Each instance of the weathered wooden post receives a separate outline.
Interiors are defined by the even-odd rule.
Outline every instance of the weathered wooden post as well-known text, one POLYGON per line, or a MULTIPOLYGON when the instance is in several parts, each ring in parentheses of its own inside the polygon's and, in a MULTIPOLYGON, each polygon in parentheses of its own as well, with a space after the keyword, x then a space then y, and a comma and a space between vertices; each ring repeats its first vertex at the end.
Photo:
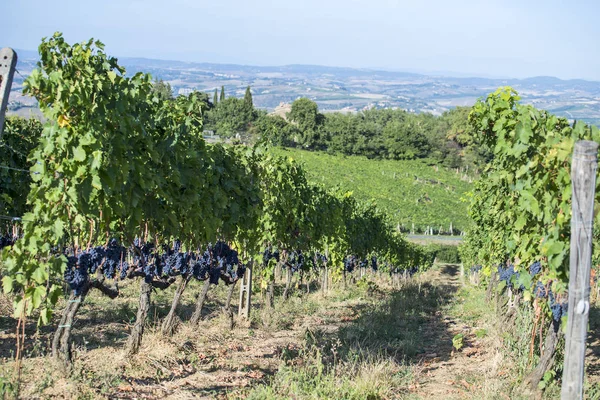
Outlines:
POLYGON ((10 92, 12 86, 12 82, 17 62, 17 54, 12 48, 2 48, 0 51, 0 137, 2 136, 6 111, 7 109, 10 92))
POLYGON ((238 312, 239 317, 248 320, 250 316, 251 301, 252 287, 252 262, 250 262, 242 278, 240 289, 240 294, 238 312))
POLYGON ((589 309, 590 278, 592 247, 592 239, 593 211, 595 195, 598 144, 592 141, 578 141, 575 145, 573 154, 571 171, 572 187, 572 206, 569 283, 568 300, 568 318, 566 335, 564 365, 561 393, 561 399, 583 399, 584 364, 585 356, 589 309))

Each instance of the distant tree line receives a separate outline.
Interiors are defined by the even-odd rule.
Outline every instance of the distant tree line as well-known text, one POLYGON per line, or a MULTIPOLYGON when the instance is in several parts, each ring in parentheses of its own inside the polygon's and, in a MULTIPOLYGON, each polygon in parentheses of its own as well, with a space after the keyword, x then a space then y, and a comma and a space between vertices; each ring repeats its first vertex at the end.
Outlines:
MULTIPOLYGON (((201 93, 206 108, 203 113, 205 130, 210 130, 222 137, 229 138, 239 134, 262 140, 278 146, 294 147, 350 155, 361 155, 371 158, 396 159, 422 159, 427 162, 453 168, 465 166, 478 166, 489 160, 491 152, 485 147, 476 142, 474 133, 467 121, 470 107, 458 107, 438 116, 426 113, 416 114, 398 109, 374 109, 353 113, 320 113, 316 102, 306 98, 300 98, 294 101, 285 117, 267 114, 264 110, 256 109, 253 104, 251 89, 247 87, 244 98, 226 97, 225 88, 221 86, 220 95, 216 88, 213 95, 201 93)), ((155 84, 161 93, 166 92, 165 84, 160 81, 155 84)))
POLYGON ((458 107, 438 116, 426 113, 416 114, 398 109, 374 109, 353 113, 343 113, 339 112, 320 114, 316 103, 306 98, 302 98, 293 102, 291 108, 285 119, 279 116, 268 115, 256 121, 252 127, 265 139, 275 145, 299 147, 349 155, 361 155, 371 158, 400 159, 424 159, 428 162, 454 168, 469 165, 481 165, 489 158, 490 152, 483 146, 475 142, 472 129, 468 123, 469 107, 458 107))

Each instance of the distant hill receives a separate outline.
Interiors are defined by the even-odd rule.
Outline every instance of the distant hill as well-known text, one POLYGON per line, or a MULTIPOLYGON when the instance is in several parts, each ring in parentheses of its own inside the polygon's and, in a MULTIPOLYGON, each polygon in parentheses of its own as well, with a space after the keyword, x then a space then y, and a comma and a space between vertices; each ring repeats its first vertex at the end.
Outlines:
POLYGON ((410 230, 414 222, 416 230, 424 231, 430 225, 437 231, 441 227, 444 231, 448 231, 451 223, 454 230, 465 230, 468 225, 467 203, 463 201, 472 186, 469 178, 455 171, 429 166, 420 161, 370 160, 364 157, 354 156, 329 155, 324 153, 304 151, 303 150, 274 148, 272 151, 277 154, 292 158, 305 164, 311 180, 332 187, 338 185, 345 190, 352 191, 357 198, 367 201, 374 200, 378 206, 388 214, 394 224, 410 230))
MULTIPOLYGON (((254 105, 272 111, 281 103, 290 103, 298 97, 307 97, 317 102, 321 111, 334 111, 355 112, 368 108, 399 108, 418 113, 430 113, 437 115, 457 106, 468 106, 501 86, 511 86, 519 92, 524 102, 571 119, 583 120, 589 123, 600 124, 600 82, 577 79, 563 80, 553 77, 542 76, 523 79, 499 79, 479 77, 460 77, 408 72, 311 65, 259 66, 123 57, 119 57, 119 62, 126 67, 129 75, 140 71, 150 73, 155 77, 169 82, 177 94, 197 90, 211 92, 225 85, 227 95, 242 97, 247 86, 252 86, 254 105)), ((37 52, 17 49, 19 57, 18 68, 22 76, 26 76, 34 67, 37 60, 37 52)), ((19 76, 15 81, 11 97, 13 110, 35 106, 35 102, 30 99, 19 97, 23 77, 19 76)))

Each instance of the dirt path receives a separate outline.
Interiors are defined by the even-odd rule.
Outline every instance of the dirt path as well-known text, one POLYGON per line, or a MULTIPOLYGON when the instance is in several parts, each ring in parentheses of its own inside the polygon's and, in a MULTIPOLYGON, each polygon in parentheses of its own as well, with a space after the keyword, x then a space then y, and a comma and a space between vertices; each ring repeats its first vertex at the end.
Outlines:
POLYGON ((443 288, 447 296, 448 304, 436 312, 437 318, 423 330, 433 339, 426 345, 421 379, 419 379, 419 389, 418 394, 424 398, 433 399, 470 399, 493 389, 488 386, 497 384, 499 377, 497 369, 500 356, 483 336, 486 328, 478 326, 474 326, 472 322, 466 322, 452 315, 447 311, 457 300, 455 294, 462 286, 459 267, 450 265, 428 272, 423 279, 443 288), (453 346, 453 338, 457 335, 463 335, 462 342, 462 347, 458 352, 453 346))

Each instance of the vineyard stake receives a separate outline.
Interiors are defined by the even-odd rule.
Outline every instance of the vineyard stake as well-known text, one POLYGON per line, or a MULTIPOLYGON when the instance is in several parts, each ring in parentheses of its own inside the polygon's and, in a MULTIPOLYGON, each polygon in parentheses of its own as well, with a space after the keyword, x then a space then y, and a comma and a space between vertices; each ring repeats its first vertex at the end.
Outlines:
POLYGON ((592 248, 592 239, 593 211, 595 195, 598 144, 592 141, 578 141, 575 145, 573 154, 571 171, 572 187, 572 207, 570 257, 570 267, 568 297, 568 318, 566 335, 563 380, 561 391, 561 399, 583 399, 583 388, 587 331, 589 310, 590 276, 592 248))
POLYGON ((3 131, 5 115, 7 109, 10 92, 12 86, 12 82, 17 62, 17 54, 12 48, 2 48, 0 51, 0 138, 1 138, 3 131))
POLYGON ((250 314, 251 303, 252 283, 252 262, 250 262, 241 280, 240 289, 240 296, 239 300, 238 313, 239 317, 249 320, 250 314))

